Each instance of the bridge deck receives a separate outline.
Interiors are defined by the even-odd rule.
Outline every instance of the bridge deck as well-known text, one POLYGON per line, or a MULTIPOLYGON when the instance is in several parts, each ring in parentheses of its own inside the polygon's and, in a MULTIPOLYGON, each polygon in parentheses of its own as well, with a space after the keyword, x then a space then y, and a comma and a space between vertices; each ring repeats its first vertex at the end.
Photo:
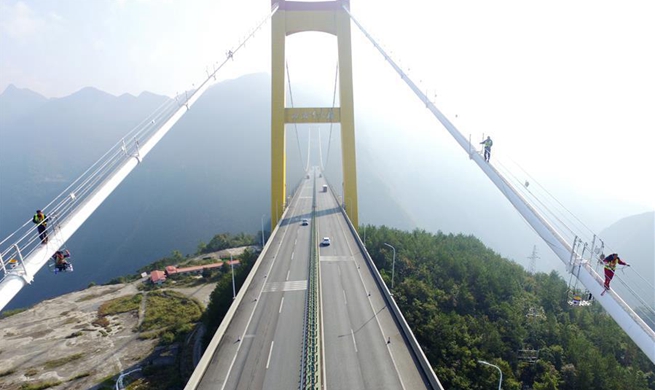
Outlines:
MULTIPOLYGON (((294 389, 299 387, 303 330, 303 322, 311 237, 310 225, 302 227, 300 220, 311 217, 313 180, 304 180, 292 202, 286 215, 266 251, 247 291, 197 388, 204 389, 294 389)), ((322 293, 323 352, 325 368, 324 389, 418 389, 426 387, 406 344, 373 279, 339 209, 335 199, 328 193, 317 192, 317 226, 319 237, 330 236, 333 244, 319 249, 322 293)), ((320 189, 324 183, 320 179, 317 184, 320 189)))

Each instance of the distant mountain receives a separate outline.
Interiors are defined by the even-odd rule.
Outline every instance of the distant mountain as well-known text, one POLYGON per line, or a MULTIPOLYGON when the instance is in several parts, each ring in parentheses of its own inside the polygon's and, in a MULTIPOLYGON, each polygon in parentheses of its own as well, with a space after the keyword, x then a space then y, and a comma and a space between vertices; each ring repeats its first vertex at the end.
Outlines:
POLYGON ((28 90, 19 90, 10 86, 0 97, 0 110, 10 112, 0 127, 0 138, 4 147, 0 157, 0 233, 6 234, 22 223, 27 215, 44 206, 147 115, 170 98, 146 94, 142 97, 118 98, 93 88, 85 88, 65 98, 46 99, 28 90), (20 106, 22 114, 12 111, 20 106))
POLYGON ((47 101, 48 99, 39 94, 28 89, 19 89, 11 83, 0 96, 0 137, 4 136, 7 129, 6 125, 12 121, 22 117, 37 109, 47 101))
MULTIPOLYGON (((192 253, 201 239, 207 241, 215 234, 222 232, 258 233, 263 219, 268 231, 270 191, 270 75, 255 74, 219 83, 208 90, 123 183, 82 227, 67 244, 77 262, 74 273, 58 279, 44 269, 37 276, 36 288, 28 285, 8 307, 24 306, 49 297, 85 287, 92 281, 100 283, 135 270, 175 250, 192 253)), ((35 209, 43 207, 137 124, 169 98, 145 92, 137 97, 127 94, 116 97, 93 88, 85 88, 69 96, 48 100, 25 116, 15 119, 3 130, 2 145, 10 145, 8 152, 0 155, 0 234, 3 238, 31 217, 35 209)), ((290 125, 287 134, 287 164, 288 190, 292 190, 304 175, 307 153, 308 130, 300 125, 298 135, 290 125)), ((413 226, 389 193, 383 181, 367 179, 368 174, 363 173, 366 190, 375 193, 374 210, 385 210, 383 221, 402 227, 413 226)), ((314 143, 312 165, 319 165, 317 148, 314 143)), ((340 154, 340 147, 332 151, 334 161, 340 154)), ((368 172, 364 161, 360 172, 368 172)))
MULTIPOLYGON (((629 281, 630 287, 639 293, 641 297, 651 304, 655 306, 655 292, 652 287, 655 283, 655 212, 642 213, 624 218, 616 222, 601 232, 599 236, 603 239, 607 247, 606 254, 613 253, 618 253, 622 259, 631 264, 629 269, 617 272, 617 277, 629 281)), ((617 290, 622 288, 617 284, 617 290)))
MULTIPOLYGON (((170 132, 73 237, 67 245, 81 264, 63 283, 43 270, 37 277, 52 283, 47 287, 37 280, 38 288, 27 287, 11 306, 20 306, 86 286, 90 281, 101 282, 131 272, 176 249, 186 253, 194 252, 199 241, 221 232, 257 232, 270 214, 270 75, 254 74, 219 83, 208 90, 170 132)), ((441 129, 425 129, 402 120, 425 113, 403 113, 403 119, 381 114, 394 109, 356 100, 356 130, 360 223, 389 226, 407 230, 417 228, 437 232, 473 234, 502 255, 524 264, 534 244, 546 247, 502 195, 441 129)), ((47 100, 3 130, 2 145, 11 145, 0 157, 0 236, 4 237, 27 220, 37 208, 43 207, 137 124, 168 98, 147 93, 135 97, 127 94, 116 97, 93 88, 85 88, 67 97, 47 100)), ((320 165, 319 154, 327 162, 326 175, 338 193, 341 186, 341 154, 339 126, 320 125, 323 151, 319 151, 316 143, 319 126, 289 126, 287 130, 287 179, 290 193, 304 174, 309 137, 313 136, 310 165, 320 165)), ((551 253, 542 251, 538 270, 549 270, 560 264, 551 253)), ((297 106, 302 106, 304 99, 320 93, 307 89, 293 92, 297 106)), ((326 99, 314 104, 331 105, 331 90, 326 99)))

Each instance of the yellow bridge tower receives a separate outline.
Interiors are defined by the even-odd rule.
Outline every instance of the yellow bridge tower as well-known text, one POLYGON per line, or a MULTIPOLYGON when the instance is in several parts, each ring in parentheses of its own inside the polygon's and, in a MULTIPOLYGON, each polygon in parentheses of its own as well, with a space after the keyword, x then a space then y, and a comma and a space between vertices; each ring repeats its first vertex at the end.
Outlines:
POLYGON ((272 18, 272 50, 271 145, 271 225, 276 226, 283 211, 286 200, 286 148, 285 125, 289 123, 340 123, 341 129, 342 162, 343 176, 343 200, 346 205, 346 211, 355 227, 358 227, 358 205, 356 171, 356 159, 354 125, 351 41, 350 17, 342 7, 349 7, 350 0, 340 0, 324 2, 303 2, 280 0, 272 0, 272 5, 278 4, 279 8, 272 18), (340 107, 287 108, 285 102, 285 53, 286 37, 291 34, 309 31, 325 32, 337 36, 339 76, 340 107))

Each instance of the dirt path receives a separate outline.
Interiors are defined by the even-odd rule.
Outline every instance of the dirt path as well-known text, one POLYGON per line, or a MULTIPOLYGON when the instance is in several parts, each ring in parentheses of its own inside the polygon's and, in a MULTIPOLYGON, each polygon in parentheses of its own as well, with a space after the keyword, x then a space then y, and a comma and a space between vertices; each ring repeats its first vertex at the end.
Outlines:
POLYGON ((136 327, 138 329, 140 328, 143 321, 145 317, 146 304, 147 300, 147 296, 148 292, 144 292, 141 300, 140 307, 138 313, 138 321, 136 327))

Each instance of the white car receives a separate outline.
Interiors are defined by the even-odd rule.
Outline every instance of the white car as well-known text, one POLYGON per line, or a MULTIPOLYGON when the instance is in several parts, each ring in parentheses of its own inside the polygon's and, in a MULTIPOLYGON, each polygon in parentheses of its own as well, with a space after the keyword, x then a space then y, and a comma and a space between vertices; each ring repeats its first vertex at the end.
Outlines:
POLYGON ((319 244, 322 246, 328 246, 332 243, 331 242, 329 237, 324 237, 321 243, 319 244))
POLYGON ((302 219, 301 224, 303 226, 307 226, 309 224, 309 220, 307 219, 302 219))

